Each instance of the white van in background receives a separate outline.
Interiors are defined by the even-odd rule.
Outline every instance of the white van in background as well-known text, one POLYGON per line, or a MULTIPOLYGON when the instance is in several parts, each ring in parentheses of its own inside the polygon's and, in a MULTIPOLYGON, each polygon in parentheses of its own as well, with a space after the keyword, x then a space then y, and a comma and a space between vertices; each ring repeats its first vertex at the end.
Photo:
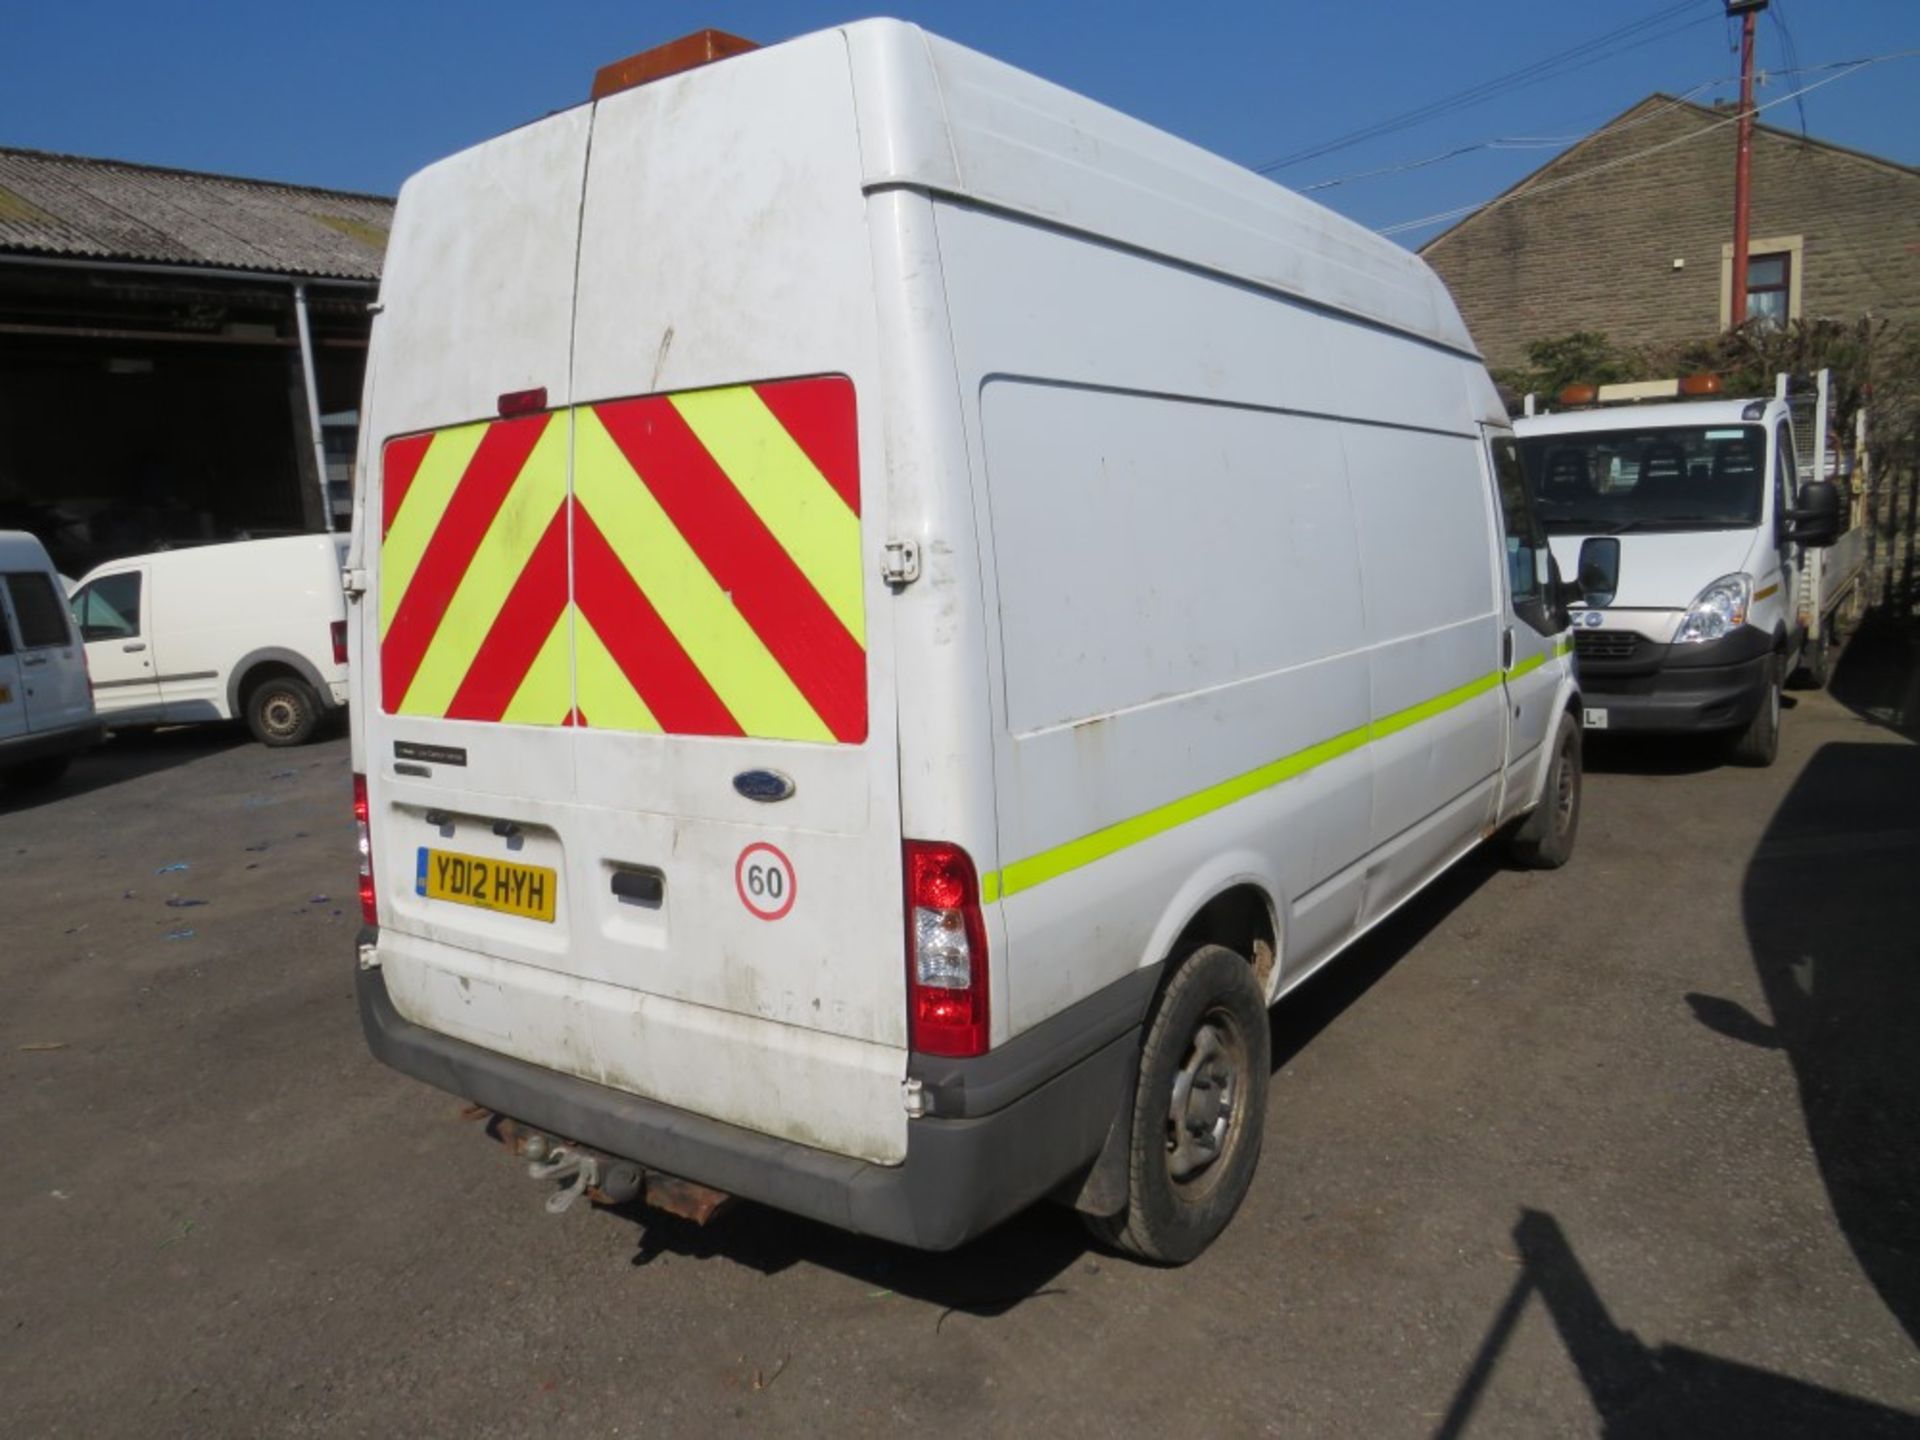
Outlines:
POLYGON ((86 656, 71 625, 58 575, 40 541, 26 532, 0 531, 0 780, 15 786, 44 785, 60 778, 76 755, 95 745, 102 735, 88 682, 86 656))
POLYGON ((353 559, 353 750, 363 858, 358 988, 368 1042, 388 1064, 510 1117, 503 1130, 576 1194, 674 1204, 722 1190, 916 1247, 949 1248, 1048 1194, 1076 1205, 1107 1240, 1162 1262, 1191 1259, 1224 1227, 1251 1183, 1270 1081, 1268 1007, 1489 836, 1532 866, 1565 862, 1578 825, 1580 724, 1566 619, 1500 400, 1443 285, 1416 256, 1222 159, 913 26, 875 20, 609 92, 432 166, 403 187, 371 339, 353 559))
POLYGON ((1771 766, 1778 751, 1783 687, 1822 628, 1822 611, 1834 602, 1807 594, 1801 582, 1810 549, 1831 545, 1841 532, 1842 506, 1832 481, 1800 478, 1787 398, 1722 398, 1716 376, 1621 386, 1626 403, 1609 403, 1608 387, 1575 387, 1565 396, 1579 406, 1514 422, 1536 510, 1550 535, 1557 563, 1584 587, 1587 600, 1574 616, 1587 728, 1611 732, 1724 734, 1733 760, 1753 766, 1771 766), (1680 399, 1683 385, 1704 398, 1680 399))
POLYGON ((244 718, 256 739, 270 746, 298 745, 310 739, 322 720, 347 702, 346 613, 340 578, 345 537, 315 534, 176 549, 120 559, 98 566, 79 581, 70 600, 84 638, 101 716, 114 728, 244 718))

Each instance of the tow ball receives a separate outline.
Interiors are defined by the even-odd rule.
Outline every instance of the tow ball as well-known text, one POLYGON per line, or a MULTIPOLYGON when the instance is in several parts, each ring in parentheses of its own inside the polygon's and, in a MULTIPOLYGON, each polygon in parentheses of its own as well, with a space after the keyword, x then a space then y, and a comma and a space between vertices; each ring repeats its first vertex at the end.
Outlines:
POLYGON ((545 1183, 562 1182, 563 1187, 549 1195, 544 1205, 549 1214, 562 1215, 583 1197, 595 1204, 614 1206, 640 1201, 649 1207, 704 1226, 733 1203, 732 1195, 676 1177, 534 1129, 505 1116, 493 1114, 487 1127, 490 1134, 527 1163, 529 1178, 545 1183))

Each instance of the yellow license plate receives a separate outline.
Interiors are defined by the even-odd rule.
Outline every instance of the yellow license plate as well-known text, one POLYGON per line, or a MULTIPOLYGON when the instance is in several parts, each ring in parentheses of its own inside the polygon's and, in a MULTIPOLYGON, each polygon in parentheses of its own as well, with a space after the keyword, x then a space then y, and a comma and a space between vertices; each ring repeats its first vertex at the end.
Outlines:
POLYGON ((418 850, 415 893, 427 898, 448 901, 551 923, 555 919, 557 900, 557 871, 548 868, 422 847, 418 850))

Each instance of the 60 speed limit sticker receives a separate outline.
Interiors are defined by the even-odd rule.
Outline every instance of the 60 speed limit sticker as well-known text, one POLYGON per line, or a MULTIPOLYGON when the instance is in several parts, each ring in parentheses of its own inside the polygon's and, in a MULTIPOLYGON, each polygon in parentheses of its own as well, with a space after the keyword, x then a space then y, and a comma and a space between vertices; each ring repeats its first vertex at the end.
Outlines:
POLYGON ((783 918, 793 907, 797 888, 793 867, 787 856, 776 847, 764 842, 748 845, 739 855, 735 868, 736 887, 743 905, 758 918, 772 922, 783 918))

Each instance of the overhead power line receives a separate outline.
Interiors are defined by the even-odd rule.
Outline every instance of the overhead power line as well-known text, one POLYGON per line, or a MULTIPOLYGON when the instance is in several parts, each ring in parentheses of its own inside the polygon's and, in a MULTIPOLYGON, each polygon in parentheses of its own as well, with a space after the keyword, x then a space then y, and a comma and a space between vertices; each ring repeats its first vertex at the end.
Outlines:
MULTIPOLYGON (((1738 123, 1738 116, 1729 116, 1689 133, 1558 179, 1511 191, 1496 198, 1379 228, 1376 233, 1391 236, 1487 211, 1524 198, 1533 198, 1717 132, 1738 123)), ((1840 72, 1754 107, 1754 114, 1762 113, 1883 62, 1920 56, 1920 50, 1906 50, 1844 62, 1833 62, 1840 72)))
POLYGON ((1678 0, 1646 16, 1465 89, 1254 167, 1259 173, 1270 173, 1405 129, 1451 112, 1487 102, 1499 95, 1565 75, 1721 17, 1719 0, 1713 0, 1713 10, 1702 12, 1708 0, 1678 0))
MULTIPOLYGON (((1500 136, 1465 144, 1440 153, 1385 166, 1354 172, 1298 187, 1298 193, 1306 194, 1337 187, 1351 182, 1424 168, 1471 153, 1488 150, 1558 149, 1578 142, 1584 134, 1560 136, 1500 136)), ((1613 128, 1613 134, 1652 121, 1690 101, 1695 96, 1723 82, 1724 77, 1716 77, 1688 88, 1666 105, 1613 128)))

